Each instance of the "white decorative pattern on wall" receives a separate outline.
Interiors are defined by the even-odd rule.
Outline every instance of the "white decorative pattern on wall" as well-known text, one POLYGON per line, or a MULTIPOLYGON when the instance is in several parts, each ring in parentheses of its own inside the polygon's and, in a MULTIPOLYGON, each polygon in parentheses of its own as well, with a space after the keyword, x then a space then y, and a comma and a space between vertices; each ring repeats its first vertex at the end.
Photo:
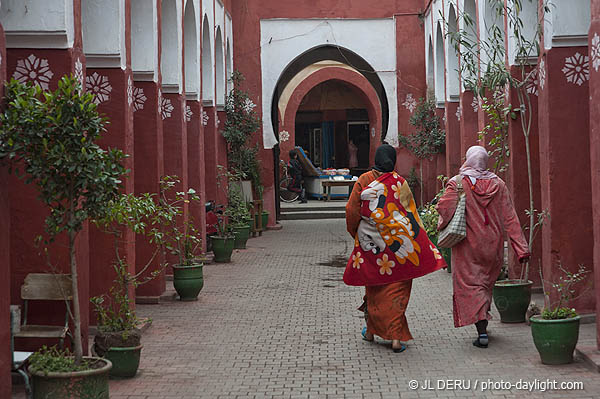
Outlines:
POLYGON ((279 140, 280 142, 284 142, 289 140, 290 136, 289 132, 285 130, 284 130, 279 133, 279 140))
POLYGON ((209 116, 206 111, 202 110, 202 124, 203 126, 207 126, 209 121, 209 116))
POLYGON ((132 81, 131 76, 128 77, 127 88, 127 95, 128 105, 131 106, 133 102, 133 85, 132 81))
POLYGON ((593 37, 592 40, 591 53, 591 57, 592 65, 595 71, 597 72, 600 66, 600 36, 595 32, 593 37))
POLYGON ((541 90, 543 90, 545 86, 546 74, 545 60, 546 59, 542 58, 539 64, 538 69, 538 76, 539 86, 541 90))
POLYGON ((173 112, 174 108, 170 99, 161 97, 160 108, 160 112, 162 120, 164 120, 171 117, 171 113, 173 112))
POLYGON ((589 80, 589 60, 588 56, 581 55, 578 51, 573 56, 565 58, 565 64, 562 70, 568 82, 581 86, 585 82, 589 80))
POLYGON ((40 87, 45 90, 48 90, 50 81, 54 74, 51 70, 47 59, 41 59, 32 54, 26 58, 18 60, 15 72, 12 77, 22 83, 25 83, 29 82, 40 87))
POLYGON ((84 87, 84 80, 83 67, 82 63, 78 57, 74 65, 75 76, 82 88, 84 87))
POLYGON ((91 75, 86 76, 86 89, 91 92, 95 96, 93 102, 98 105, 109 100, 112 87, 107 76, 99 75, 96 71, 91 75))
POLYGON ((532 71, 533 72, 527 76, 529 76, 527 82, 525 86, 527 93, 532 94, 536 96, 538 96, 538 87, 540 83, 538 78, 539 74, 537 69, 532 71))
POLYGON ((256 106, 250 98, 246 98, 244 104, 243 103, 242 108, 248 115, 256 106))
POLYGON ((459 106, 458 105, 457 110, 455 114, 457 118, 458 121, 462 120, 461 119, 462 108, 463 107, 459 106))
POLYGON ((186 105, 185 110, 185 118, 187 122, 190 122, 193 116, 193 112, 190 106, 188 105, 186 105))
POLYGON ((144 104, 147 99, 147 97, 145 96, 143 88, 135 87, 133 87, 133 94, 132 92, 133 100, 133 111, 135 112, 144 108, 144 104))
POLYGON ((412 113, 413 113, 417 106, 417 102, 416 101, 413 97, 412 93, 408 93, 405 100, 402 104, 402 105, 412 113))
POLYGON ((471 107, 472 107, 474 112, 477 113, 479 109, 480 105, 480 100, 478 96, 474 97, 472 103, 471 102, 471 107))

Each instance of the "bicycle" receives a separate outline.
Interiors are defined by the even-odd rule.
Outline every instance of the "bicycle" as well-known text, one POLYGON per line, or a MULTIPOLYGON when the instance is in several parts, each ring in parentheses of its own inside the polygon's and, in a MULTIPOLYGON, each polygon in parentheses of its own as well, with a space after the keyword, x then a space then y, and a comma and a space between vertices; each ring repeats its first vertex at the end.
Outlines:
POLYGON ((289 203, 293 202, 299 199, 301 193, 288 189, 293 180, 288 173, 288 167, 283 160, 280 160, 280 165, 283 171, 282 175, 282 179, 280 180, 279 187, 279 192, 280 200, 284 202, 289 203))

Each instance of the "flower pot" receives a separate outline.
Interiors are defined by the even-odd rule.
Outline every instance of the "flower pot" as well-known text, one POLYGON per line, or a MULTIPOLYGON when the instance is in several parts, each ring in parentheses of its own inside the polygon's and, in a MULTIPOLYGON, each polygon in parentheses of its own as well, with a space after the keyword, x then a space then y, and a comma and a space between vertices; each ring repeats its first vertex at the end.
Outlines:
POLYGON ((242 225, 244 226, 234 227, 234 248, 237 249, 245 249, 246 247, 246 243, 249 238, 250 234, 250 225, 242 225))
POLYGON ((173 265, 173 284, 175 289, 179 295, 181 301, 191 301, 196 300, 199 293, 203 287, 204 283, 203 274, 203 265, 201 264, 187 266, 179 265, 173 265))
POLYGON ((525 317, 531 298, 531 293, 532 281, 510 280, 501 280, 496 282, 493 291, 493 298, 495 305, 499 312, 501 317, 501 322, 506 323, 514 323, 525 322, 525 317))
POLYGON ((268 211, 263 211, 261 216, 262 218, 262 222, 263 230, 266 230, 267 228, 268 223, 269 213, 268 211))
POLYGON ((571 363, 573 360, 573 353, 578 341, 580 316, 565 319, 545 320, 538 315, 530 318, 531 324, 531 329, 534 343, 540 355, 541 360, 543 364, 555 365, 571 363))
POLYGON ((92 362, 99 367, 88 370, 73 372, 53 372, 45 373, 37 371, 29 367, 29 372, 32 377, 33 395, 34 399, 75 399, 86 398, 109 399, 109 372, 112 367, 112 363, 107 359, 92 357, 84 357, 85 360, 92 362))
POLYGON ((214 261, 220 263, 227 263, 231 261, 231 255, 233 251, 234 245, 234 237, 211 237, 212 242, 214 257, 214 261))
POLYGON ((134 347, 110 347, 104 356, 106 359, 110 360, 113 366, 109 374, 111 377, 122 378, 130 378, 135 376, 139 367, 142 345, 134 347))

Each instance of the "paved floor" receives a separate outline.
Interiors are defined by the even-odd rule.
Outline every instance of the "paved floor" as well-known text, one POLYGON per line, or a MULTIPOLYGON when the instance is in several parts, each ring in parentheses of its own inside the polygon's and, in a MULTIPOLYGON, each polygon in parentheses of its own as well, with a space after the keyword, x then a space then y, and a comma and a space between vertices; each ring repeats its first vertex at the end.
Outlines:
MULTIPOLYGON (((159 305, 138 306, 139 315, 153 318, 153 324, 144 335, 141 368, 136 379, 111 381, 111 399, 174 398, 435 398, 478 397, 509 398, 516 397, 591 398, 600 396, 600 376, 586 368, 580 360, 565 366, 545 366, 540 363, 528 326, 500 324, 497 317, 490 325, 491 337, 490 349, 477 349, 470 344, 475 331, 471 328, 453 329, 451 307, 451 276, 443 270, 415 281, 407 315, 415 339, 404 353, 393 354, 388 341, 371 344, 361 340, 359 332, 363 324, 362 314, 356 310, 362 299, 362 289, 343 285, 341 278, 343 269, 335 257, 349 255, 351 245, 343 220, 321 220, 317 221, 283 221, 283 230, 276 232, 268 231, 261 237, 249 240, 249 249, 233 253, 233 263, 205 266, 205 286, 197 302, 169 302, 159 305), (533 383, 537 380, 547 384, 546 380, 584 382, 585 391, 557 390, 542 392, 538 389, 531 393, 513 388, 481 391, 484 386, 523 382, 533 383), (446 389, 410 389, 410 380, 437 387, 446 389), (455 379, 471 389, 447 388, 455 379)), ((592 325, 582 327, 581 340, 593 339, 592 325)))

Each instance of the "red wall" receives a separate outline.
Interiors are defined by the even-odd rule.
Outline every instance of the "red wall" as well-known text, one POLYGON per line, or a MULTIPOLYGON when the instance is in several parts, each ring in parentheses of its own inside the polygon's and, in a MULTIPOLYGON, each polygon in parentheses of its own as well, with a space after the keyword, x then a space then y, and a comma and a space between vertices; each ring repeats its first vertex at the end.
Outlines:
MULTIPOLYGON (((550 220, 546 222, 542 231, 543 263, 544 279, 555 282, 563 275, 558 269, 558 264, 571 271, 576 271, 580 263, 586 265, 589 269, 593 269, 593 250, 594 244, 592 216, 590 161, 588 148, 590 143, 589 126, 589 94, 587 80, 580 85, 568 82, 562 70, 565 64, 565 59, 572 56, 577 52, 587 56, 587 47, 559 47, 548 50, 543 57, 546 67, 545 85, 538 99, 540 140, 540 167, 542 203, 541 208, 550 211, 550 220)), ((578 290, 579 297, 570 304, 581 313, 593 311, 595 303, 594 291, 580 286, 578 290)), ((558 298, 554 292, 551 297, 553 301, 558 298)))
MULTIPOLYGON (((400 2, 393 0, 385 0, 374 2, 363 2, 348 0, 335 0, 315 2, 308 0, 291 2, 246 2, 243 7, 235 7, 232 14, 234 26, 234 64, 245 76, 244 88, 252 98, 260 98, 262 93, 260 50, 260 19, 279 18, 396 18, 397 34, 399 38, 409 35, 423 37, 423 26, 418 14, 422 9, 423 4, 422 0, 409 0, 400 2)), ((399 70, 398 89, 399 94, 416 91, 414 95, 416 99, 423 96, 425 91, 424 66, 424 40, 398 40, 397 53, 399 70)), ((271 213, 269 224, 273 224, 274 204, 273 150, 261 150, 260 155, 263 167, 263 183, 265 187, 265 205, 271 213)), ((407 131, 408 114, 399 114, 399 132, 407 131)), ((262 115, 261 103, 259 100, 256 110, 257 114, 262 115)), ((258 131, 256 140, 262 144, 262 132, 258 131)), ((399 159, 398 166, 403 166, 409 162, 404 159, 399 159)), ((405 152, 400 154, 400 158, 407 156, 405 152)))
MULTIPOLYGON (((11 286, 11 304, 22 304, 20 297, 20 288, 28 273, 52 272, 34 244, 35 237, 44 232, 44 221, 47 211, 37 198, 37 193, 33 186, 25 184, 13 175, 9 179, 11 190, 9 194, 11 234, 10 250, 11 286)), ((7 77, 13 76, 18 60, 23 59, 33 54, 38 58, 48 60, 53 75, 49 83, 49 90, 56 89, 58 80, 65 74, 75 73, 75 62, 78 58, 82 63, 86 62, 79 48, 64 50, 50 50, 10 49, 7 53, 7 77)), ((82 340, 87 343, 89 300, 89 286, 88 231, 87 227, 79 233, 76 249, 80 288, 80 304, 82 323, 82 340)), ((60 323, 64 321, 64 303, 42 305, 30 309, 31 323, 60 323)), ((53 263, 58 270, 69 273, 68 252, 66 246, 66 237, 60 237, 50 248, 53 263)), ((15 341, 16 349, 27 350, 35 350, 42 342, 38 340, 19 340, 15 341)), ((42 343, 55 344, 55 341, 42 343)), ((88 351, 85 344, 84 351, 88 351)))
MULTIPOLYGON (((11 377, 9 372, 11 363, 10 342, 10 324, 9 307, 11 303, 10 288, 10 226, 9 203, 9 194, 5 187, 9 187, 9 178, 7 170, 3 167, 0 167, 0 343, 2 343, 0 347, 0 398, 9 398, 11 394, 11 377)), ((6 60, 5 41, 4 31, 0 24, 0 54, 2 60, 6 60)), ((0 81, 6 81, 6 62, 0 63, 0 81)), ((0 98, 4 97, 4 86, 0 84, 0 98)))
MULTIPOLYGON (((600 75, 598 71, 590 65, 590 80, 589 84, 590 104, 590 147, 592 202, 596 204, 600 203, 600 75)), ((600 350, 600 305, 600 276, 600 208, 594 205, 593 210, 594 255, 595 291, 596 307, 597 345, 600 350)), ((591 24, 589 33, 589 37, 594 37, 595 34, 600 35, 600 0, 592 0, 591 5, 591 24)), ((592 45, 591 39, 588 45, 592 45)))

